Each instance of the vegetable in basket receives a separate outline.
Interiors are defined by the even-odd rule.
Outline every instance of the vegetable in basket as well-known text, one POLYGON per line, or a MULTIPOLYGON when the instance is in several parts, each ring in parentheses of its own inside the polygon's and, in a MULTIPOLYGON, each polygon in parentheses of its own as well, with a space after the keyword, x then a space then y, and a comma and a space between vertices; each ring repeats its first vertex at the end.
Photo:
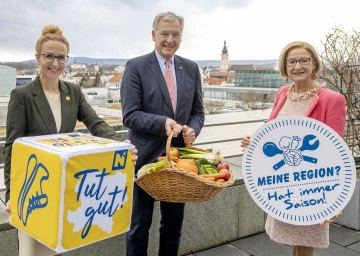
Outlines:
POLYGON ((150 173, 158 171, 167 167, 167 160, 162 160, 160 161, 148 164, 145 165, 140 168, 137 175, 139 177, 145 174, 146 173, 150 174, 150 173))
POLYGON ((177 148, 175 147, 171 147, 170 150, 170 157, 178 157, 179 156, 179 152, 177 148))
POLYGON ((197 167, 194 159, 180 159, 176 164, 176 168, 182 169, 187 171, 195 173, 197 176, 198 174, 198 169, 197 167))
POLYGON ((206 164, 202 166, 205 168, 206 174, 213 174, 218 173, 218 169, 213 165, 209 164, 206 165, 206 164))
POLYGON ((219 173, 211 174, 204 174, 200 176, 207 179, 211 178, 220 179, 224 179, 224 181, 226 181, 230 179, 231 175, 230 171, 226 169, 221 169, 219 173))
POLYGON ((203 158, 201 159, 199 159, 195 160, 196 165, 198 168, 200 176, 202 174, 211 174, 218 173, 218 172, 217 168, 213 165, 207 160, 203 158))
POLYGON ((178 148, 179 152, 179 158, 182 159, 205 159, 209 161, 212 165, 217 165, 224 160, 219 151, 214 152, 216 153, 204 151, 198 149, 190 148, 178 148))
MULTIPOLYGON (((177 162, 179 160, 178 157, 170 156, 170 160, 174 162, 177 162)), ((167 157, 165 156, 161 156, 157 158, 157 161, 167 160, 167 157)))

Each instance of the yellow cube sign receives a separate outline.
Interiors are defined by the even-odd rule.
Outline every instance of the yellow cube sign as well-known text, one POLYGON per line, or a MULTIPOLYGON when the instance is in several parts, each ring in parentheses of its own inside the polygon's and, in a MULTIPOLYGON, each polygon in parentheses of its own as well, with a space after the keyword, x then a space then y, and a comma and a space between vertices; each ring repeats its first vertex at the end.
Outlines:
POLYGON ((71 133, 19 138, 14 142, 12 153, 10 202, 12 211, 10 218, 10 223, 33 237, 40 242, 59 253, 73 249, 129 231, 132 202, 132 196, 134 176, 134 166, 130 149, 134 149, 133 145, 80 133, 71 133))

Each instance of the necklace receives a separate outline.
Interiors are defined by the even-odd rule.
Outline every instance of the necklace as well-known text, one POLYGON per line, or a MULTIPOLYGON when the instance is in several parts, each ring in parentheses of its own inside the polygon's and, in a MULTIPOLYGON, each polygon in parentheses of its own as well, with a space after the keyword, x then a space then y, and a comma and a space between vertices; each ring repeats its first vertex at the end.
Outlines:
POLYGON ((315 83, 315 87, 313 89, 300 93, 296 93, 295 90, 295 86, 293 83, 291 86, 288 90, 287 95, 288 98, 293 101, 298 101, 305 100, 313 96, 319 92, 321 90, 325 88, 325 84, 324 83, 320 84, 319 83, 315 83))

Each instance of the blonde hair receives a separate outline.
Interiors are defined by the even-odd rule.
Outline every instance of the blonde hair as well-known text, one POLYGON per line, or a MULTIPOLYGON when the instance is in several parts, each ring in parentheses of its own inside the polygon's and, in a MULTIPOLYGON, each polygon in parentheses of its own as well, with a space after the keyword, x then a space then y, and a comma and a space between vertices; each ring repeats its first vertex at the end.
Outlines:
POLYGON ((302 48, 306 50, 310 53, 312 59, 314 59, 315 65, 315 74, 317 75, 321 72, 323 67, 322 64, 321 60, 317 52, 314 47, 310 44, 306 42, 299 41, 295 41, 287 45, 282 51, 279 58, 278 66, 281 77, 285 80, 288 78, 287 73, 287 69, 285 62, 287 58, 288 53, 292 50, 296 48, 302 48))
POLYGON ((43 29, 41 35, 36 44, 35 48, 36 52, 38 55, 41 54, 42 47, 44 43, 50 40, 57 41, 61 42, 65 44, 67 48, 67 53, 69 53, 70 49, 69 43, 67 39, 63 36, 62 31, 58 26, 54 25, 46 25, 43 29))

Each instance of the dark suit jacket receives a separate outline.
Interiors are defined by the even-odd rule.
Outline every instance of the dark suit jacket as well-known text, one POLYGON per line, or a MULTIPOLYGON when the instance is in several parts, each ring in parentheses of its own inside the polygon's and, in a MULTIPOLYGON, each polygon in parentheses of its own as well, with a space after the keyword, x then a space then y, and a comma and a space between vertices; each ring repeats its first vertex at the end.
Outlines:
MULTIPOLYGON (((167 86, 156 56, 155 51, 148 54, 129 60, 126 65, 121 86, 121 100, 123 116, 123 124, 129 129, 128 136, 132 143, 138 150, 138 158, 136 166, 136 171, 145 164, 155 161, 157 157, 163 155, 165 151, 167 137, 165 129, 165 124, 166 118, 170 118, 174 120, 179 124, 186 125, 195 130, 196 137, 199 133, 204 123, 204 114, 202 102, 202 96, 201 79, 198 67, 196 63, 187 59, 175 55, 174 62, 176 72, 177 92, 177 100, 176 113, 174 114, 172 109, 171 102, 167 86)), ((173 146, 185 146, 181 134, 177 138, 172 141, 173 146)))
MULTIPOLYGON (((39 78, 38 76, 34 81, 12 90, 8 107, 6 132, 5 159, 5 163, 4 172, 6 189, 6 201, 8 201, 10 196, 10 180, 11 154, 13 142, 19 137, 45 135, 58 133, 56 127, 55 120, 48 102, 41 85, 39 78)), ((95 112, 86 100, 79 86, 65 81, 60 81, 61 113, 62 119, 60 133, 66 133, 74 131, 77 120, 82 121, 93 135, 112 139, 121 140, 121 138, 105 121, 98 117, 95 112)))

